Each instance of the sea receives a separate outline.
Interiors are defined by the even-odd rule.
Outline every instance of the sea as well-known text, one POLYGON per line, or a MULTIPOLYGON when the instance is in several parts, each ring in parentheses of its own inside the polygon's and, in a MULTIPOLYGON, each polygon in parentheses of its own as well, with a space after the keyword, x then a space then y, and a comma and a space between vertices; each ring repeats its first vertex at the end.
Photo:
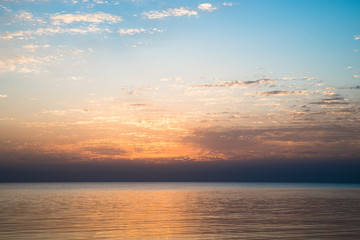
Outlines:
POLYGON ((119 239, 289 239, 360 239, 360 185, 352 184, 296 184, 274 183, 0 183, 0 239, 119 239))

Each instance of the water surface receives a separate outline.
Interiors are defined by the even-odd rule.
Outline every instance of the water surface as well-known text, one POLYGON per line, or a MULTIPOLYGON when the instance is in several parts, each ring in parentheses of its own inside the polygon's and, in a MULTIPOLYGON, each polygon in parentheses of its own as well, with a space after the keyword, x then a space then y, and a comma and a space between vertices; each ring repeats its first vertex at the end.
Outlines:
POLYGON ((0 239, 360 239, 360 185, 305 184, 255 184, 233 183, 27 183, 21 184, 5 183, 0 185, 0 239))

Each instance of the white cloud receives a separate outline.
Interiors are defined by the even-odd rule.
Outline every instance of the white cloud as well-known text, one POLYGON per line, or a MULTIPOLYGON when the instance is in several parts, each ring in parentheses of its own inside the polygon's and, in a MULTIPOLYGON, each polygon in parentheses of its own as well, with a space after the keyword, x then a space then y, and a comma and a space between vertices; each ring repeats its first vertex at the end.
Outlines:
POLYGON ((349 66, 344 69, 348 69, 346 70, 351 69, 352 69, 352 66, 349 66))
POLYGON ((97 27, 93 25, 91 25, 86 28, 43 28, 37 29, 34 33, 34 34, 39 35, 45 35, 60 34, 64 33, 75 34, 83 34, 99 32, 110 32, 110 30, 108 29, 102 29, 97 27))
POLYGON ((137 48, 138 46, 145 45, 149 45, 147 43, 141 42, 137 42, 137 43, 132 45, 133 48, 137 48))
POLYGON ((94 3, 99 4, 104 4, 108 3, 108 1, 96 0, 94 0, 94 3))
POLYGON ((25 11, 20 11, 15 17, 15 19, 19 21, 32 22, 45 22, 39 18, 33 16, 33 14, 29 12, 25 11))
POLYGON ((202 3, 204 4, 199 4, 198 7, 198 9, 205 11, 209 11, 210 12, 216 10, 217 8, 212 6, 212 4, 208 3, 202 3))
POLYGON ((39 48, 48 48, 51 46, 47 44, 45 45, 39 46, 41 45, 35 45, 29 44, 27 45, 23 45, 22 48, 30 52, 34 52, 39 48))
POLYGON ((3 9, 7 12, 12 12, 10 9, 5 6, 1 4, 0 5, 0 9, 3 9))
POLYGON ((76 55, 80 55, 84 53, 84 50, 78 49, 71 52, 73 53, 71 54, 76 55))
POLYGON ((0 98, 7 98, 7 95, 3 94, 0 94, 0 98))
POLYGON ((180 77, 176 77, 174 78, 163 78, 159 80, 165 82, 170 81, 179 81, 182 79, 180 77))
POLYGON ((59 27, 53 28, 52 27, 46 28, 39 28, 35 30, 31 31, 30 30, 26 31, 18 31, 2 36, 0 36, 0 39, 8 40, 12 39, 16 37, 18 39, 27 39, 32 37, 36 35, 40 36, 45 35, 66 34, 64 33, 71 34, 83 34, 92 33, 111 32, 109 29, 105 28, 99 28, 94 25, 91 25, 85 28, 63 28, 59 27))
POLYGON ((360 35, 355 35, 354 38, 355 40, 359 40, 360 39, 360 35))
POLYGON ((78 81, 83 80, 83 78, 78 76, 72 76, 68 78, 69 80, 74 81, 78 81))
POLYGON ((38 67, 37 69, 37 64, 41 64, 41 61, 30 56, 31 57, 23 56, 15 56, 15 57, 2 61, 0 59, 0 72, 12 72, 16 71, 21 72, 39 72, 38 67))
POLYGON ((32 13, 24 11, 20 12, 17 16, 16 14, 16 18, 20 20, 31 21, 33 20, 33 16, 32 13))
POLYGON ((142 15, 144 18, 153 19, 161 19, 166 17, 175 16, 179 17, 180 16, 195 16, 199 14, 197 12, 193 10, 189 10, 183 7, 180 8, 176 8, 172 9, 170 8, 166 10, 160 11, 153 11, 143 12, 142 15))
POLYGON ((9 40, 14 38, 15 37, 21 37, 19 38, 23 37, 25 32, 30 32, 28 31, 14 31, 16 32, 5 34, 7 35, 1 36, 0 35, 0 39, 9 40))
POLYGON ((39 46, 37 45, 24 45, 21 47, 27 50, 33 51, 37 49, 39 46))
POLYGON ((147 30, 143 28, 140 28, 136 29, 138 28, 125 29, 123 28, 118 31, 119 34, 123 36, 126 35, 133 35, 143 33, 154 34, 156 32, 164 32, 164 30, 159 30, 161 29, 154 28, 150 30, 147 30))
POLYGON ((43 72, 45 71, 44 66, 49 66, 55 64, 60 60, 61 60, 61 57, 52 55, 43 56, 39 57, 28 55, 14 55, 16 56, 8 57, 3 57, 3 59, 0 59, 0 73, 9 72, 32 73, 36 73, 43 72))
POLYGON ((142 28, 138 29, 134 28, 130 29, 121 29, 118 31, 120 35, 134 35, 139 33, 143 33, 147 31, 146 30, 142 28))
POLYGON ((353 75, 353 78, 360 78, 360 75, 353 75))
POLYGON ((320 78, 314 77, 304 77, 303 80, 317 80, 320 78))
POLYGON ((107 4, 108 2, 109 1, 98 0, 94 0, 94 3, 99 4, 107 4))
POLYGON ((150 31, 151 34, 155 32, 163 32, 165 31, 160 29, 154 28, 153 27, 152 31, 150 31))
POLYGON ((101 23, 105 22, 110 23, 115 23, 123 21, 122 17, 116 15, 100 12, 97 13, 87 14, 59 14, 52 16, 51 17, 51 18, 54 22, 55 25, 60 25, 58 24, 64 23, 69 24, 75 22, 82 22, 101 23))
POLYGON ((233 6, 233 3, 224 2, 223 5, 224 6, 229 6, 229 7, 233 6))

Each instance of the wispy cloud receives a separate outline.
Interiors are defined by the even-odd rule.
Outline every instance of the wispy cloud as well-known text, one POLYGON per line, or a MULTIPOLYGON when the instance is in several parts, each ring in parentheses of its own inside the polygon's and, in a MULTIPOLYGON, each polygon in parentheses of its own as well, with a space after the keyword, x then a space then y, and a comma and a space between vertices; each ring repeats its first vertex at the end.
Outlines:
POLYGON ((233 3, 229 2, 225 2, 224 1, 223 6, 227 6, 230 7, 234 5, 233 3))
POLYGON ((5 94, 0 94, 0 98, 6 98, 9 97, 5 94))
POLYGON ((151 19, 160 19, 173 16, 179 17, 182 16, 195 16, 199 14, 196 11, 192 10, 190 10, 184 7, 179 7, 181 8, 170 8, 166 10, 158 11, 153 11, 143 12, 142 15, 144 18, 151 19))
POLYGON ((191 87, 193 88, 227 88, 240 86, 249 85, 255 85, 263 83, 268 83, 272 81, 271 79, 267 78, 263 78, 261 79, 250 81, 229 81, 217 84, 211 84, 195 85, 191 87))
POLYGON ((117 23, 123 21, 122 17, 116 15, 100 12, 97 13, 81 14, 59 14, 49 17, 55 22, 52 22, 56 25, 58 25, 62 23, 70 24, 74 22, 80 22, 101 23, 105 22, 110 23, 117 23))
POLYGON ((355 40, 359 40, 360 39, 360 35, 355 35, 354 38, 355 40))
POLYGON ((215 10, 218 9, 211 4, 209 3, 202 3, 204 4, 200 4, 198 5, 198 9, 199 9, 203 11, 208 11, 210 12, 215 10))
POLYGON ((267 91, 258 93, 261 95, 267 96, 271 96, 274 95, 279 96, 284 96, 300 94, 303 92, 299 91, 297 92, 293 91, 285 91, 279 90, 276 90, 272 91, 267 91))
POLYGON ((176 77, 174 78, 163 78, 159 80, 163 82, 174 81, 179 81, 182 79, 180 77, 176 77))
POLYGON ((9 8, 1 4, 0 5, 0 9, 4 9, 5 11, 9 13, 12 12, 9 8))
POLYGON ((360 78, 360 75, 353 75, 353 78, 360 78))
POLYGON ((337 97, 337 94, 336 96, 327 98, 325 98, 320 101, 311 102, 311 104, 326 105, 345 105, 350 104, 347 100, 341 97, 337 97))
POLYGON ((92 146, 84 147, 82 150, 88 151, 92 153, 93 154, 98 155, 95 157, 121 157, 129 155, 127 151, 120 148, 108 146, 105 144, 93 144, 96 146, 92 146))
POLYGON ((107 32, 111 32, 109 29, 105 28, 100 28, 94 25, 91 25, 85 28, 65 28, 57 27, 39 28, 35 30, 20 31, 16 31, 11 33, 7 33, 6 35, 0 36, 0 39, 9 40, 16 38, 19 39, 25 39, 30 38, 36 35, 39 36, 45 35, 66 34, 81 34, 96 33, 107 32))
POLYGON ((303 80, 318 80, 318 78, 316 77, 304 77, 303 80))
POLYGON ((34 17, 32 13, 30 12, 24 11, 20 11, 19 13, 15 15, 15 19, 16 21, 27 22, 37 22, 44 23, 46 22, 41 19, 37 17, 34 17))
POLYGON ((129 29, 121 29, 118 31, 120 35, 133 35, 146 32, 146 30, 142 28, 139 29, 133 28, 129 29))
POLYGON ((14 71, 23 72, 38 72, 39 70, 37 66, 37 65, 42 63, 41 60, 35 58, 31 56, 28 57, 19 55, 9 59, 2 61, 0 59, 0 72, 16 72, 14 71))
POLYGON ((94 3, 99 4, 104 4, 108 3, 108 1, 96 0, 94 0, 94 3))
POLYGON ((142 107, 151 106, 151 104, 136 103, 134 104, 127 104, 128 106, 137 107, 142 107))
POLYGON ((39 46, 37 45, 29 44, 27 45, 23 45, 22 48, 26 50, 32 51, 32 52, 36 50, 39 46))
POLYGON ((130 35, 130 36, 133 35, 137 34, 144 33, 152 34, 158 32, 163 32, 163 30, 155 28, 148 30, 147 30, 143 28, 131 28, 127 29, 123 28, 118 31, 118 32, 121 36, 130 35))

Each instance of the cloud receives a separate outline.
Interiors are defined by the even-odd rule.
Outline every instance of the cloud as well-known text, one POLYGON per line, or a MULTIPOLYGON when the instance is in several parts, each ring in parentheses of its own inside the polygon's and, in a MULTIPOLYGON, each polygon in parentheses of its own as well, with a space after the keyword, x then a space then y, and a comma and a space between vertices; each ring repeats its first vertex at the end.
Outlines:
POLYGON ((108 3, 108 1, 96 0, 94 0, 94 3, 99 4, 104 4, 108 3))
POLYGON ((21 12, 17 15, 16 16, 17 19, 30 21, 34 20, 33 19, 33 17, 32 13, 24 11, 21 12))
POLYGON ((227 88, 244 86, 255 85, 271 83, 281 80, 281 81, 296 80, 296 78, 285 77, 280 79, 272 79, 265 77, 257 80, 245 81, 228 81, 217 84, 211 84, 195 85, 191 88, 227 88))
POLYGON ((123 21, 122 17, 106 13, 100 12, 96 13, 88 14, 58 14, 50 17, 54 22, 55 25, 60 25, 58 24, 64 23, 69 24, 75 22, 80 22, 101 23, 105 22, 110 23, 117 23, 123 21))
POLYGON ((130 29, 121 29, 117 32, 121 35, 133 35, 146 32, 146 30, 142 28, 138 29, 134 28, 130 29))
POLYGON ((32 32, 30 31, 16 31, 12 33, 7 33, 6 35, 0 36, 0 39, 9 40, 15 38, 13 37, 23 38, 23 36, 27 33, 32 32))
POLYGON ((201 128, 195 129, 192 135, 184 137, 183 141, 192 143, 207 151, 216 151, 224 154, 229 159, 235 159, 239 160, 246 159, 267 159, 272 156, 289 158, 304 157, 304 154, 311 152, 313 156, 341 156, 342 154, 350 156, 355 153, 359 154, 359 150, 356 146, 348 143, 356 142, 360 139, 356 133, 359 133, 360 129, 343 126, 322 126, 308 126, 269 128, 252 128, 248 129, 232 128, 201 128))
POLYGON ((63 28, 59 27, 51 28, 53 27, 45 28, 39 28, 35 30, 19 31, 13 32, 3 36, 0 36, 0 39, 9 40, 15 38, 15 37, 19 39, 27 39, 32 37, 36 35, 39 36, 47 35, 64 34, 82 34, 82 35, 90 33, 92 33, 111 32, 109 29, 105 28, 99 28, 94 25, 91 25, 85 28, 63 28))
POLYGON ((147 43, 143 42, 138 42, 135 44, 131 45, 131 47, 136 48, 139 46, 145 45, 149 45, 147 43))
POLYGON ((179 81, 182 79, 180 77, 176 77, 174 78, 163 78, 159 80, 165 82, 170 81, 179 81))
POLYGON ((234 5, 234 4, 229 2, 225 2, 224 1, 223 6, 227 6, 230 7, 234 5))
POLYGON ((318 80, 318 78, 316 77, 304 77, 303 80, 318 80))
POLYGON ((87 147, 83 148, 83 150, 91 152, 93 154, 98 155, 95 157, 121 157, 129 155, 127 154, 129 153, 125 150, 119 148, 108 146, 103 146, 99 145, 101 146, 87 147))
POLYGON ((291 95, 300 94, 301 92, 302 91, 297 92, 291 91, 292 92, 287 91, 275 90, 274 91, 270 91, 260 92, 259 94, 267 96, 277 95, 278 96, 284 96, 291 95))
POLYGON ((191 87, 193 88, 227 88, 240 86, 249 85, 255 85, 263 83, 270 83, 272 80, 268 78, 264 78, 260 79, 251 81, 229 81, 218 84, 211 84, 195 85, 191 87))
MULTIPOLYGON (((13 154, 18 156, 19 161, 7 162, 2 161, 0 167, 0 182, 31 182, 35 181, 52 182, 154 182, 277 182, 321 182, 360 183, 359 173, 360 165, 355 157, 338 161, 333 158, 312 161, 305 156, 301 158, 280 160, 273 157, 263 161, 238 161, 234 160, 224 161, 212 157, 213 153, 204 154, 205 161, 193 161, 187 159, 169 158, 145 159, 134 159, 118 158, 122 161, 94 161, 90 162, 85 159, 77 158, 65 155, 56 154, 55 158, 56 162, 49 163, 49 159, 54 159, 53 154, 19 154, 14 151, 3 154, 4 158, 13 154)), ((316 151, 307 151, 307 153, 314 153, 316 151)))
POLYGON ((18 21, 29 22, 39 22, 44 23, 44 21, 39 18, 33 16, 33 14, 29 12, 25 11, 20 11, 19 14, 15 15, 15 19, 18 21))
POLYGON ((83 78, 78 76, 72 76, 68 78, 69 80, 74 81, 78 81, 83 80, 83 78))
POLYGON ((353 75, 353 78, 360 78, 360 75, 353 75))
POLYGON ((359 40, 360 39, 360 35, 355 35, 354 38, 355 40, 359 40))
POLYGON ((6 98, 9 97, 5 94, 0 94, 0 98, 6 98))
POLYGON ((208 3, 202 3, 204 4, 200 4, 198 5, 198 9, 199 9, 203 11, 208 11, 210 12, 216 10, 217 8, 212 6, 212 4, 208 3))
POLYGON ((0 9, 4 9, 5 11, 9 13, 12 12, 10 9, 5 6, 1 4, 0 5, 0 9))
POLYGON ((179 7, 181 8, 170 8, 166 10, 158 11, 153 11, 143 12, 142 15, 144 18, 151 19, 161 19, 166 17, 177 16, 175 17, 186 16, 195 16, 199 14, 197 12, 193 10, 189 10, 183 7, 179 7))
POLYGON ((42 63, 42 61, 31 56, 28 57, 26 56, 19 55, 12 58, 7 59, 3 61, 0 60, 0 72, 14 72, 16 71, 25 73, 32 72, 39 72, 38 66, 37 65, 42 63))
POLYGON ((31 73, 35 73, 44 72, 45 70, 43 67, 52 65, 57 63, 61 58, 61 56, 55 55, 38 56, 24 55, 14 55, 16 56, 12 56, 5 58, 7 59, 0 59, 0 73, 9 72, 31 73))
POLYGON ((39 47, 38 45, 34 45, 28 44, 30 45, 24 45, 21 47, 25 49, 33 52, 34 51, 39 47))
POLYGON ((345 105, 350 104, 347 100, 341 97, 336 97, 339 95, 335 95, 334 97, 325 98, 320 101, 312 102, 310 104, 327 105, 345 105))
POLYGON ((151 104, 142 104, 139 103, 135 104, 126 104, 129 106, 135 107, 139 107, 152 106, 151 104))

